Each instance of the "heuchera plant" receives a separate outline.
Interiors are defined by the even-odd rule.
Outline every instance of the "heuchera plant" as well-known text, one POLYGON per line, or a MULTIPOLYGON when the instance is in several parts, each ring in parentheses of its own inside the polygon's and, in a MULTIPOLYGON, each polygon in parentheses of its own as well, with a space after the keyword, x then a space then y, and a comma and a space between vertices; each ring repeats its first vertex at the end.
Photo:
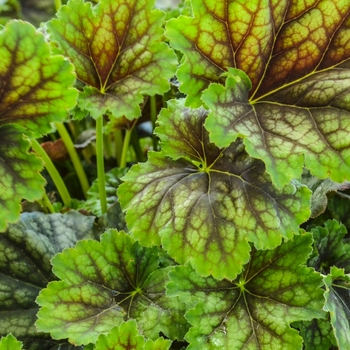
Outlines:
MULTIPOLYGON (((350 265, 349 222, 350 150, 350 1, 323 0, 295 1, 187 0, 165 13, 151 0, 101 0, 97 3, 70 0, 65 4, 55 1, 57 14, 38 29, 28 22, 10 19, 0 30, 0 304, 0 349, 156 349, 221 350, 266 349, 348 350, 350 342, 350 265), (62 140, 70 160, 63 165, 54 162, 41 143, 49 138, 62 140), (76 172, 73 178, 81 192, 72 192, 65 170, 76 172), (40 172, 55 185, 59 198, 55 200, 40 172), (151 138, 141 138, 146 125, 151 125, 151 138), (87 133, 91 136, 82 144, 77 141, 87 133), (89 178, 86 169, 96 174, 89 178), (40 202, 34 208, 28 202, 40 202)), ((7 19, 17 1, 10 1, 0 8, 7 19)))

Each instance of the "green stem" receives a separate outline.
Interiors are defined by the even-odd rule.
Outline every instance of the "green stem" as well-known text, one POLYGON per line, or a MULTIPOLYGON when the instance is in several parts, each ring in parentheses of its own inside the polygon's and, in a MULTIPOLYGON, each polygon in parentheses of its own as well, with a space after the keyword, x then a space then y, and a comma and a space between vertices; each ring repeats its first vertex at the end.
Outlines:
POLYGON ((122 131, 119 129, 118 129, 114 131, 115 153, 115 156, 117 160, 118 164, 119 168, 121 163, 121 158, 123 146, 123 140, 122 131))
MULTIPOLYGON (((154 130, 155 128, 157 116, 156 99, 156 95, 150 97, 150 108, 151 118, 153 129, 154 130)), ((154 134, 152 138, 153 140, 153 149, 156 151, 158 147, 158 141, 156 136, 154 134)))
POLYGON ((70 137, 68 132, 63 123, 55 123, 56 128, 62 139, 65 145, 70 157, 75 170, 79 179, 83 192, 85 198, 87 198, 87 192, 90 186, 85 172, 83 168, 79 157, 72 141, 70 137))
POLYGON ((101 116, 96 119, 96 158, 97 164, 98 184, 99 192, 102 215, 107 212, 107 201, 105 183, 104 159, 103 144, 103 117, 101 116))
POLYGON ((47 208, 49 212, 53 214, 54 212, 55 214, 55 211, 46 193, 44 193, 44 195, 43 199, 45 207, 47 208))
POLYGON ((121 157, 120 168, 122 168, 126 167, 127 159, 127 153, 129 146, 131 136, 133 127, 132 129, 127 129, 125 132, 124 140, 123 144, 122 153, 121 157))
POLYGON ((111 158, 112 157, 111 140, 110 134, 106 135, 104 135, 104 152, 107 159, 111 158))
POLYGON ((55 0, 55 5, 56 11, 58 11, 62 5, 62 1, 60 0, 55 0))
POLYGON ((71 198, 66 186, 61 176, 57 170, 53 163, 45 151, 41 146, 35 139, 31 139, 32 147, 35 152, 42 158, 45 164, 45 166, 55 185, 61 197, 63 202, 66 207, 70 207, 71 203, 71 198))
POLYGON ((135 152, 136 157, 136 161, 140 162, 144 162, 146 160, 141 148, 140 144, 140 140, 137 134, 137 132, 135 128, 132 131, 131 135, 131 139, 130 141, 133 148, 135 152))

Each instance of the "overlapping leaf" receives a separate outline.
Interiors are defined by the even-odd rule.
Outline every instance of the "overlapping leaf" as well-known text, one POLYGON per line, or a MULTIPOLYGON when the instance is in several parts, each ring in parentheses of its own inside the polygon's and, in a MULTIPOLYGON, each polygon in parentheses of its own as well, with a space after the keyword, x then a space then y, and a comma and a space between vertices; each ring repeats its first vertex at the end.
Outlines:
POLYGON ((222 350, 261 349, 288 350, 301 349, 302 340, 297 331, 290 328, 289 323, 299 320, 307 320, 324 316, 322 310, 323 302, 322 277, 312 269, 301 265, 310 253, 312 240, 311 235, 307 234, 302 234, 272 250, 260 251, 253 250, 250 257, 250 262, 246 265, 242 274, 234 281, 218 281, 210 277, 205 278, 201 277, 190 267, 180 266, 175 268, 170 274, 171 281, 167 287, 168 295, 178 296, 188 305, 189 311, 185 314, 192 326, 185 338, 190 344, 187 350, 198 349, 218 349, 222 350))
POLYGON ((295 181, 281 190, 274 189, 261 161, 250 158, 239 141, 221 150, 209 142, 209 137, 203 125, 208 112, 203 109, 191 109, 184 107, 183 101, 170 101, 168 110, 163 110, 158 120, 160 126, 155 130, 161 140, 164 153, 150 153, 147 163, 134 166, 122 180, 126 181, 119 187, 118 194, 123 209, 127 211, 126 220, 129 228, 135 237, 144 245, 161 244, 178 263, 190 261, 198 272, 206 276, 210 274, 217 278, 235 278, 249 258, 250 247, 247 241, 252 241, 258 249, 277 247, 283 237, 291 238, 298 230, 298 225, 309 217, 309 190, 295 181))
MULTIPOLYGON (((127 169, 114 168, 105 174, 105 183, 106 187, 107 203, 108 207, 109 207, 116 203, 118 199, 116 195, 117 189, 121 182, 120 178, 125 174, 127 169)), ((84 209, 94 214, 95 216, 100 217, 102 214, 98 184, 98 179, 96 179, 91 186, 87 193, 88 197, 86 201, 82 202, 78 209, 84 209)))
POLYGON ((324 282, 326 287, 325 298, 326 300, 324 308, 325 311, 329 311, 332 325, 339 350, 346 350, 350 343, 350 276, 344 274, 344 270, 336 267, 332 267, 329 275, 324 278, 324 282))
POLYGON ((309 260, 309 265, 324 274, 329 273, 331 267, 336 266, 340 268, 344 268, 346 273, 350 273, 350 245, 344 241, 344 238, 347 233, 346 227, 335 220, 329 220, 325 222, 324 227, 317 227, 312 230, 315 242, 315 249, 314 256, 309 260))
POLYGON ((61 52, 70 58, 76 68, 78 79, 85 87, 80 96, 79 107, 88 111, 96 118, 109 111, 116 117, 125 115, 129 119, 140 117, 140 110, 138 104, 142 102, 142 94, 152 95, 161 94, 169 89, 168 79, 174 74, 176 59, 174 53, 165 43, 161 42, 162 34, 163 15, 161 11, 152 9, 155 1, 141 0, 102 0, 94 7, 88 2, 81 0, 70 0, 66 6, 62 6, 55 19, 48 23, 49 34, 59 45, 61 52))
POLYGON ((0 335, 4 336, 11 333, 23 341, 26 349, 38 349, 42 350, 49 349, 56 343, 46 334, 38 333, 34 325, 38 309, 35 300, 40 290, 46 286, 48 282, 55 278, 51 271, 50 259, 57 253, 65 248, 74 246, 79 239, 94 237, 94 217, 88 217, 73 211, 64 215, 60 214, 46 215, 42 213, 23 213, 18 223, 10 225, 6 231, 0 234, 0 335))
POLYGON ((346 181, 343 183, 336 183, 329 179, 321 180, 315 177, 311 176, 309 172, 304 172, 302 176, 302 183, 307 185, 309 189, 313 192, 311 200, 311 217, 314 218, 320 215, 325 212, 328 203, 328 199, 327 195, 331 192, 343 191, 347 190, 350 186, 350 182, 346 181))
POLYGON ((42 163, 34 155, 28 154, 29 142, 22 139, 22 133, 36 137, 46 133, 51 129, 50 122, 61 121, 66 117, 68 109, 75 105, 77 93, 72 87, 75 79, 72 65, 61 56, 50 55, 49 46, 45 41, 44 36, 35 31, 34 27, 28 23, 17 21, 8 22, 0 32, 0 141, 0 230, 5 229, 6 221, 13 222, 18 219, 20 210, 19 203, 22 197, 30 201, 38 199, 42 196, 44 181, 39 172, 42 168, 42 163))
POLYGON ((42 290, 37 300, 38 304, 42 306, 38 314, 38 320, 36 324, 39 330, 49 332, 56 340, 69 337, 70 341, 78 345, 96 341, 100 333, 109 332, 113 327, 130 318, 136 319, 140 330, 147 338, 157 339, 160 331, 171 338, 182 338, 187 329, 182 303, 177 299, 165 297, 165 285, 168 280, 168 268, 159 268, 158 248, 143 248, 128 235, 124 233, 111 230, 101 236, 101 242, 89 240, 79 242, 75 248, 66 250, 62 253, 55 256, 52 261, 54 267, 53 271, 63 281, 51 282, 46 289, 42 290))
POLYGON ((16 125, 5 125, 0 128, 0 231, 5 229, 7 222, 14 222, 18 220, 20 213, 20 200, 24 198, 31 201, 38 199, 42 196, 45 180, 40 176, 39 172, 43 165, 41 160, 33 154, 27 153, 30 145, 28 141, 23 139, 23 128, 16 125))
POLYGON ((304 161, 313 174, 321 178, 330 177, 333 181, 342 182, 349 177, 350 165, 350 116, 349 97, 350 75, 349 65, 350 49, 350 3, 346 1, 327 0, 303 2, 283 2, 271 0, 248 2, 233 0, 216 3, 209 0, 195 0, 193 4, 194 18, 180 17, 169 22, 167 33, 173 47, 182 51, 186 58, 177 74, 182 84, 181 90, 188 94, 188 103, 197 106, 200 102, 201 92, 212 82, 224 83, 226 76, 221 74, 232 68, 244 71, 252 82, 248 85, 239 70, 232 70, 225 87, 213 85, 202 98, 212 111, 207 123, 213 141, 220 147, 229 145, 237 137, 246 137, 245 143, 249 154, 264 161, 274 183, 280 186, 300 176, 304 161))
POLYGON ((26 127, 26 133, 38 137, 45 134, 51 130, 50 122, 56 122, 64 120, 67 116, 67 110, 73 107, 76 103, 77 93, 73 86, 75 79, 72 64, 60 55, 52 55, 43 35, 35 30, 33 26, 28 23, 19 21, 11 21, 0 31, 0 55, 1 59, 0 76, 0 126, 10 123, 17 123, 26 127))
POLYGON ((303 338, 303 349, 308 350, 315 350, 313 349, 322 350, 330 350, 336 343, 334 336, 333 331, 329 318, 324 319, 314 319, 311 321, 302 321, 297 323, 297 327, 300 331, 300 334, 303 338))
POLYGON ((170 348, 171 342, 170 340, 166 340, 163 338, 159 338, 154 341, 150 340, 146 341, 144 337, 140 335, 138 330, 137 325, 135 320, 128 320, 130 321, 120 323, 120 326, 114 328, 110 331, 108 335, 101 334, 97 340, 95 350, 102 350, 111 349, 120 350, 124 349, 133 350, 166 350, 170 348))

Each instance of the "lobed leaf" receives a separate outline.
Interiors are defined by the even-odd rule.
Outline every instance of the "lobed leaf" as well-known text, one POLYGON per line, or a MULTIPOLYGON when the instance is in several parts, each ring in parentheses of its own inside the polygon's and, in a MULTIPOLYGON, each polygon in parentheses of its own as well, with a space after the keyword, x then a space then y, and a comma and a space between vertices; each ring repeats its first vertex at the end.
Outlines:
POLYGON ((19 219, 21 207, 20 202, 23 198, 32 201, 41 198, 44 190, 45 181, 39 173, 43 165, 42 161, 32 153, 28 153, 30 143, 23 139, 23 128, 13 124, 0 126, 0 218, 0 231, 4 230, 8 222, 13 223, 19 219))
POLYGON ((203 125, 207 116, 207 111, 203 109, 191 109, 184 107, 183 101, 169 101, 168 109, 162 111, 158 120, 159 126, 155 131, 161 140, 163 153, 149 153, 149 158, 146 163, 133 166, 123 179, 125 181, 117 191, 122 208, 126 211, 126 221, 131 232, 143 245, 148 246, 161 243, 171 257, 181 264, 190 261, 198 273, 205 276, 211 274, 216 278, 235 278, 249 258, 250 247, 248 241, 252 241, 257 249, 273 248, 281 243, 282 237, 291 238, 298 230, 299 224, 308 218, 310 193, 308 189, 296 182, 292 183, 280 190, 274 188, 262 162, 249 157, 239 141, 226 148, 220 149, 209 142, 209 136, 203 125))
MULTIPOLYGON (((114 168, 109 171, 105 175, 105 185, 107 198, 107 202, 108 208, 115 204, 118 200, 116 193, 117 189, 121 182, 120 178, 125 174, 127 169, 114 168)), ((79 207, 79 209, 84 209, 94 214, 95 216, 100 217, 102 214, 98 184, 98 178, 92 184, 87 193, 88 197, 79 207)))
POLYGON ((27 135, 38 137, 50 131, 51 127, 50 123, 63 121, 67 116, 67 111, 76 104, 77 92, 72 86, 75 80, 75 75, 73 71, 73 66, 70 62, 59 55, 52 55, 43 35, 35 30, 33 26, 26 22, 18 21, 10 21, 0 32, 0 55, 2 62, 0 69, 0 126, 10 123, 16 123, 25 127, 27 135))
POLYGON ((47 283, 55 278, 51 271, 50 259, 57 253, 65 248, 74 246, 77 241, 84 238, 94 237, 94 217, 87 217, 77 212, 72 211, 66 214, 23 213, 18 223, 9 225, 8 229, 0 235, 0 335, 4 336, 11 333, 23 342, 26 349, 38 349, 43 350, 52 348, 54 343, 47 334, 38 333, 34 325, 38 309, 35 300, 41 289, 45 287, 47 283))
POLYGON ((314 218, 324 213, 327 207, 328 201, 328 197, 327 195, 331 192, 343 191, 347 190, 350 186, 350 182, 346 181, 343 183, 338 183, 334 182, 329 179, 321 180, 312 176, 308 172, 304 172, 302 176, 302 183, 308 186, 309 189, 313 192, 311 200, 311 217, 314 218))
POLYGON ((331 323, 337 344, 340 350, 346 350, 350 342, 350 300, 349 296, 350 284, 350 277, 344 274, 344 270, 333 266, 330 271, 330 274, 323 278, 326 288, 324 295, 326 301, 324 306, 324 310, 330 312, 331 323))
POLYGON ((189 266, 179 266, 174 268, 170 275, 171 282, 167 285, 167 292, 169 296, 178 296, 187 304, 188 310, 186 317, 193 326, 184 338, 190 343, 188 350, 201 349, 206 350, 219 349, 223 350, 254 349, 279 349, 284 350, 301 349, 302 339, 296 330, 290 328, 289 323, 299 320, 308 320, 325 316, 322 311, 323 299, 322 281, 321 276, 312 269, 300 264, 305 261, 311 250, 312 237, 308 234, 301 234, 272 250, 259 251, 252 249, 249 263, 245 265, 243 272, 233 281, 224 280, 218 281, 211 277, 204 278, 200 276, 189 266))
POLYGON ((166 340, 163 338, 159 338, 155 341, 149 340, 146 341, 144 337, 138 333, 137 325, 135 320, 128 320, 130 321, 120 323, 120 326, 114 327, 107 335, 101 334, 97 340, 95 350, 116 349, 141 350, 166 350, 170 348, 171 342, 170 340, 166 340))
POLYGON ((303 349, 308 350, 315 350, 313 349, 322 350, 330 350, 336 343, 332 328, 330 322, 329 318, 325 319, 314 319, 310 321, 302 321, 297 323, 297 326, 300 330, 300 334, 303 339, 303 349))
POLYGON ((50 122, 58 122, 66 118, 68 109, 74 106, 76 102, 77 92, 72 88, 75 78, 72 65, 61 56, 51 54, 43 35, 36 31, 34 27, 28 23, 20 21, 10 21, 0 31, 0 55, 1 59, 0 74, 0 171, 1 178, 0 185, 0 230, 4 229, 7 222, 14 222, 19 219, 20 207, 20 200, 24 198, 30 201, 38 200, 42 197, 45 181, 38 173, 42 168, 42 162, 32 154, 28 153, 29 143, 23 139, 22 134, 24 133, 32 137, 38 137, 51 130, 50 122))
POLYGON ((221 147, 226 147, 238 137, 243 137, 248 153, 253 157, 262 159, 274 183, 280 187, 301 175, 304 162, 312 174, 320 178, 330 177, 333 181, 342 182, 347 179, 350 169, 350 110, 349 106, 350 66, 350 4, 347 0, 338 1, 330 0, 302 2, 294 2, 267 0, 256 2, 233 1, 216 3, 206 0, 194 0, 193 5, 193 17, 181 16, 168 22, 166 34, 174 48, 179 50, 186 56, 177 74, 182 84, 181 90, 188 94, 187 103, 193 106, 199 106, 202 91, 209 87, 201 98, 211 111, 206 126, 210 132, 211 140, 221 147), (246 83, 248 76, 252 84, 246 83))
POLYGON ((324 227, 317 227, 311 230, 315 241, 315 250, 314 255, 307 264, 313 267, 318 271, 325 274, 329 273, 332 266, 336 266, 339 268, 344 268, 346 273, 350 273, 350 245, 344 241, 345 236, 347 233, 346 227, 335 220, 329 220, 325 222, 324 227))
POLYGON ((22 343, 15 338, 12 334, 10 334, 5 337, 1 338, 0 343, 0 350, 21 350, 22 348, 22 343))
POLYGON ((67 5, 60 8, 57 17, 47 24, 50 37, 59 44, 60 51, 74 63, 79 81, 85 86, 79 97, 79 107, 88 111, 95 119, 108 111, 115 117, 125 116, 130 119, 139 117, 140 113, 139 105, 142 101, 142 95, 162 94, 169 89, 168 81, 174 74, 176 63, 176 58, 173 51, 161 40, 163 32, 162 27, 164 14, 160 10, 153 9, 154 1, 101 0, 97 5, 93 6, 88 2, 81 0, 70 0, 67 5))
POLYGON ((75 247, 55 256, 52 261, 54 273, 63 280, 52 282, 38 295, 37 302, 41 307, 38 313, 37 327, 40 331, 49 332, 56 339, 69 338, 70 342, 77 344, 95 343, 100 333, 108 332, 115 326, 131 318, 136 319, 141 332, 145 336, 152 339, 158 338, 160 331, 172 338, 182 338, 187 329, 186 324, 182 303, 175 299, 170 299, 165 296, 165 285, 168 280, 168 268, 159 268, 158 248, 144 248, 134 241, 132 237, 124 233, 111 230, 101 236, 101 242, 89 240, 79 242, 75 247))

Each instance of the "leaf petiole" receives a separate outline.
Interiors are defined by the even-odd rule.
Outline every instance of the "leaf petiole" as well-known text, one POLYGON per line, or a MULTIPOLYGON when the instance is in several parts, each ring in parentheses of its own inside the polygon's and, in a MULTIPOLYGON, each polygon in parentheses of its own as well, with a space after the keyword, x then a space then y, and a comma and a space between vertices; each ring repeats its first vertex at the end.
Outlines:
POLYGON ((55 5, 56 11, 58 11, 62 5, 62 1, 60 0, 55 0, 55 5))
POLYGON ((83 168, 76 150, 72 141, 63 123, 55 123, 56 128, 62 139, 68 152, 72 162, 82 188, 83 192, 85 198, 87 198, 87 192, 90 186, 85 172, 83 168))
POLYGON ((38 141, 34 139, 30 139, 31 142, 33 150, 41 157, 45 164, 45 167, 50 175, 61 197, 63 202, 66 207, 70 207, 71 203, 71 198, 66 186, 61 176, 53 163, 50 158, 45 151, 38 142, 38 141))
POLYGON ((127 159, 127 153, 129 146, 132 132, 136 122, 136 119, 132 124, 130 128, 125 131, 125 133, 122 151, 120 166, 120 168, 122 168, 126 167, 127 159))
POLYGON ((55 212, 54 208, 47 195, 45 191, 43 198, 43 203, 47 209, 51 214, 55 213, 55 212))
POLYGON ((122 131, 119 129, 118 129, 114 131, 114 140, 115 156, 117 160, 118 165, 120 168, 121 161, 121 157, 123 145, 123 140, 122 131))
POLYGON ((107 213, 107 201, 105 183, 104 157, 103 142, 103 116, 96 119, 96 158, 97 164, 98 184, 102 214, 107 213))
MULTIPOLYGON (((151 118, 153 129, 154 131, 155 127, 157 118, 157 112, 156 99, 156 95, 150 97, 150 108, 151 118)), ((156 136, 154 134, 152 138, 153 140, 153 149, 156 151, 158 147, 158 140, 156 136)))

